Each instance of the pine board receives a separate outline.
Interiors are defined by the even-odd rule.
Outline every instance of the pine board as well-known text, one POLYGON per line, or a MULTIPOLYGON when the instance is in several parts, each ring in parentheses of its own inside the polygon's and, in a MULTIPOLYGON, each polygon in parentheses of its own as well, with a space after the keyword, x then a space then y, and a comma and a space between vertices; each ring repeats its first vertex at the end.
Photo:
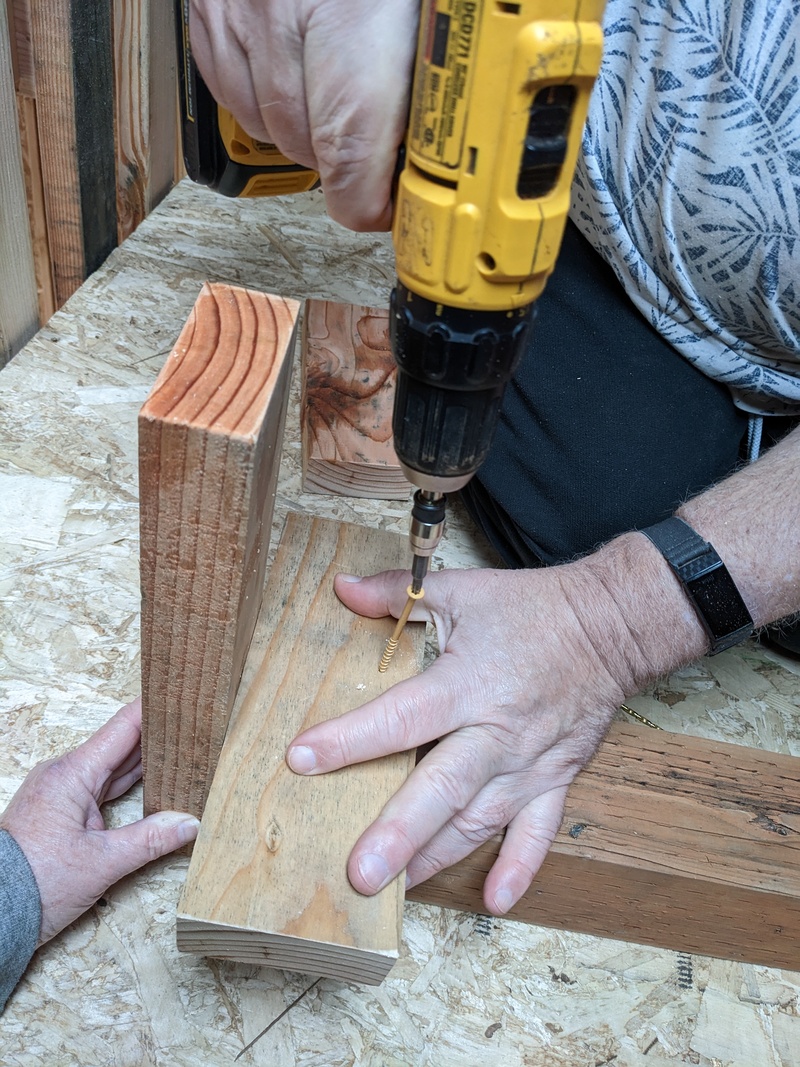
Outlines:
POLYGON ((400 535, 290 513, 264 595, 263 607, 178 909, 177 938, 181 950, 370 984, 380 982, 398 957, 403 896, 402 879, 397 879, 375 897, 360 896, 348 883, 345 862, 354 843, 409 774, 414 754, 400 754, 319 777, 295 776, 283 759, 288 744, 300 730, 362 704, 420 668, 425 629, 419 623, 406 627, 390 670, 382 676, 376 669, 394 620, 360 618, 346 609, 333 593, 333 577, 338 571, 361 572, 408 565, 408 540, 400 535))

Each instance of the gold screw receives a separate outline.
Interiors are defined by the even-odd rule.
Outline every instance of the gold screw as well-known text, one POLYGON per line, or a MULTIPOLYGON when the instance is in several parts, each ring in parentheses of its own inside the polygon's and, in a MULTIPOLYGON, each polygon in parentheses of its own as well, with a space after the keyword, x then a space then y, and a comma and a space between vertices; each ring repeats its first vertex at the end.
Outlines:
POLYGON ((620 705, 621 710, 637 721, 646 726, 658 730, 662 730, 662 727, 653 722, 641 714, 635 711, 625 704, 620 705))
POLYGON ((408 599, 398 619, 394 630, 387 643, 378 667, 380 673, 385 673, 396 649, 401 634, 416 601, 421 599, 424 595, 424 589, 420 589, 416 594, 410 584, 407 590, 408 599))

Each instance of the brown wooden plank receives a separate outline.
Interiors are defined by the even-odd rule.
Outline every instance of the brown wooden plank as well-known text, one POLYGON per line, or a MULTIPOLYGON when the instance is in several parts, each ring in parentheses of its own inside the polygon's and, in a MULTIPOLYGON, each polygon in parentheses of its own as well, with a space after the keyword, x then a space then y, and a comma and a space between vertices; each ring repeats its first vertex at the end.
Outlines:
POLYGON ((398 955, 403 892, 401 878, 372 898, 353 891, 346 877, 347 858, 355 842, 408 775, 412 754, 401 754, 319 777, 293 775, 284 762, 285 749, 298 731, 357 706, 420 668, 425 629, 419 623, 406 628, 387 677, 376 669, 393 620, 361 618, 346 610, 333 593, 333 575, 338 571, 406 566, 408 559, 407 539, 399 535, 290 514, 264 596, 262 611, 179 906, 177 924, 178 945, 182 950, 374 984, 383 978, 398 955))
POLYGON ((9 27, 5 4, 0 11, 0 367, 19 350, 38 328, 38 311, 32 249, 23 172, 22 154, 18 126, 15 88, 12 67, 9 27))
MULTIPOLYGON (((521 921, 776 967, 796 968, 800 959, 800 758, 616 723, 595 757, 571 787, 561 830, 533 886, 508 916, 521 921)), ((483 881, 501 845, 499 836, 452 868, 406 893, 409 899, 470 911, 485 912, 481 896, 483 881)))
POLYGON ((380 499, 407 499, 411 488, 401 471, 392 442, 391 422, 396 370, 388 335, 388 311, 382 309, 310 299, 305 306, 302 347, 303 381, 302 412, 302 446, 304 490, 380 499))
POLYGON ((32 42, 35 70, 38 127, 49 243, 53 266, 53 282, 56 302, 59 307, 83 282, 86 272, 83 238, 83 221, 78 161, 73 66, 71 0, 34 0, 30 7, 32 42))
POLYGON ((208 792, 258 612, 265 568, 299 304, 293 301, 221 285, 205 286, 140 415, 143 744, 146 811, 173 808, 200 815, 208 792))

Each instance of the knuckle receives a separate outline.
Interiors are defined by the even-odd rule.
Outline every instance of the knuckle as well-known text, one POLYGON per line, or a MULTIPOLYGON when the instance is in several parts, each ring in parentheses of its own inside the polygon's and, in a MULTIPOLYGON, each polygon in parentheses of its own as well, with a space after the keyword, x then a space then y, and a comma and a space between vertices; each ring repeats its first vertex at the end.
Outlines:
POLYGON ((487 812, 468 809, 457 813, 453 816, 452 823, 453 828, 458 835, 471 845, 476 846, 480 845, 504 830, 508 821, 502 812, 487 812))

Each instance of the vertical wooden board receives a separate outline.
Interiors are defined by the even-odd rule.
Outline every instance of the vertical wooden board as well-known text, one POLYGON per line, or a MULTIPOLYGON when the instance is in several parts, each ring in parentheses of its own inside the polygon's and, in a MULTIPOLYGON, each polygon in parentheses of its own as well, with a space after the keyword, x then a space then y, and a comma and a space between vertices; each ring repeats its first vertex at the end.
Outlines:
POLYGON ((175 176, 175 146, 177 134, 177 83, 174 5, 164 0, 114 0, 113 17, 115 71, 115 118, 117 181, 117 216, 119 241, 126 239, 172 186, 175 176))
POLYGON ((86 274, 83 241, 83 223, 75 122, 75 100, 73 66, 71 0, 31 0, 31 24, 36 83, 38 127, 50 249, 53 265, 53 279, 56 302, 59 307, 79 286, 86 274))
POLYGON ((115 126, 117 189, 117 213, 118 235, 120 242, 129 236, 146 215, 148 165, 149 115, 149 56, 148 41, 150 0, 113 0, 113 15, 115 95, 115 126))
POLYGON ((0 367, 31 337, 38 327, 38 311, 32 249, 24 181, 8 23, 5 0, 0 8, 0 367))
POLYGON ((263 585, 299 306, 296 302, 221 285, 205 286, 140 415, 143 749, 146 811, 170 808, 201 814, 224 736, 257 615, 263 585))
POLYGON ((408 775, 414 755, 406 753, 313 778, 293 774, 284 762, 286 747, 299 730, 363 704, 420 667, 425 627, 415 623, 405 629, 389 673, 382 675, 376 669, 394 620, 360 618, 344 608, 333 592, 333 576, 340 571, 358 572, 406 566, 409 546, 401 535, 290 514, 269 579, 259 620, 178 911, 179 949, 369 983, 380 982, 398 955, 403 894, 400 878, 374 897, 362 897, 348 883, 345 864, 353 844, 408 775))
POLYGON ((146 210, 151 211, 163 198, 177 180, 175 161, 179 141, 176 24, 174 4, 163 0, 149 0, 149 28, 147 41, 149 54, 148 101, 149 140, 146 210))
POLYGON ((39 142, 36 100, 18 93, 17 100, 25 186, 32 243, 34 271, 39 312, 39 324, 44 325, 57 309, 53 280, 39 142))
POLYGON ((301 408, 304 490, 383 499, 407 499, 411 488, 401 470, 392 442, 392 415, 396 370, 389 339, 387 310, 320 300, 306 301, 302 344, 303 392, 301 408))

